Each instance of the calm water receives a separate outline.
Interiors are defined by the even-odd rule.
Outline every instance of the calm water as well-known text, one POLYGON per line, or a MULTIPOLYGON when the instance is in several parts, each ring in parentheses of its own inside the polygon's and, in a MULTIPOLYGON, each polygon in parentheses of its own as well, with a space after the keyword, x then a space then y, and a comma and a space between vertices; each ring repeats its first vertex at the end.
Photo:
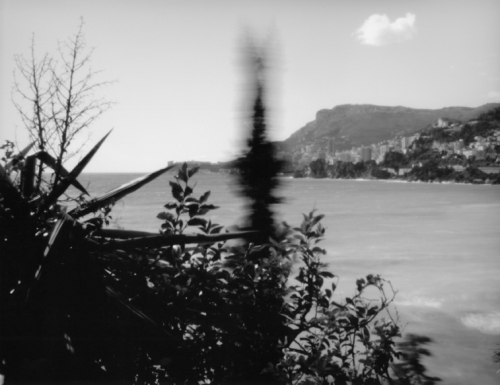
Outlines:
MULTIPOLYGON (((425 362, 430 374, 440 376, 445 384, 497 384, 500 378, 496 373, 500 366, 492 361, 493 352, 500 347, 500 186, 405 183, 374 181, 283 179, 281 194, 287 201, 276 208, 281 219, 294 226, 300 223, 302 215, 314 208, 326 216, 322 224, 327 228, 326 239, 323 243, 328 252, 326 259, 332 271, 340 277, 337 295, 352 295, 355 279, 370 273, 379 274, 391 281, 397 291, 396 304, 405 333, 425 334, 435 341, 429 347, 434 356, 425 362)), ((167 174, 118 203, 114 210, 115 225, 130 229, 157 232, 160 222, 155 216, 171 198, 168 181, 173 179, 173 174, 167 174)), ((211 189, 210 203, 222 206, 211 214, 212 220, 226 226, 236 225, 244 216, 244 203, 235 192, 230 175, 200 174, 196 179, 195 196, 211 189)), ((135 174, 85 174, 79 180, 95 196, 141 175, 135 174)))

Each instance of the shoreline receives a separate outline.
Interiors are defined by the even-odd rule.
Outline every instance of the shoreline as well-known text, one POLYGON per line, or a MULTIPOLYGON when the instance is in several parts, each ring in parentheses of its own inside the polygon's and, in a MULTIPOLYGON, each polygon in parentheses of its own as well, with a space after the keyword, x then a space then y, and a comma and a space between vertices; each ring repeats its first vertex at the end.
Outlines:
POLYGON ((328 180, 335 180, 358 181, 362 182, 369 181, 376 181, 394 183, 413 183, 432 184, 463 185, 484 185, 491 186, 500 185, 500 184, 488 183, 485 182, 481 183, 466 182, 450 181, 432 181, 412 180, 396 178, 381 179, 375 178, 336 178, 326 177, 322 178, 310 177, 293 177, 292 175, 291 179, 306 179, 319 180, 323 179, 328 180))

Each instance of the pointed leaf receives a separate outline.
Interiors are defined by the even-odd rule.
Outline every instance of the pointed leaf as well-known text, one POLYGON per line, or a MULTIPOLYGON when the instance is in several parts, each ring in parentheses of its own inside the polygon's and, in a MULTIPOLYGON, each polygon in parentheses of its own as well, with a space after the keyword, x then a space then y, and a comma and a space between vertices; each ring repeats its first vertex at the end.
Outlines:
POLYGON ((27 154, 30 150, 35 144, 37 142, 33 142, 30 144, 25 148, 18 154, 13 157, 5 166, 6 171, 9 172, 10 172, 11 168, 21 159, 27 155, 27 154))
POLYGON ((25 198, 30 198, 35 191, 36 159, 33 155, 26 158, 26 160, 23 169, 21 173, 21 191, 25 198))
MULTIPOLYGON (((46 258, 49 254, 53 247, 60 234, 65 232, 62 230, 67 222, 67 217, 64 216, 58 220, 54 225, 51 231, 47 244, 43 253, 43 258, 46 258)), ((39 280, 41 277, 43 264, 40 264, 35 274, 35 280, 39 280)), ((67 227, 66 230, 67 232, 67 227)))
POLYGON ((185 164, 180 168, 178 172, 177 177, 178 178, 184 182, 186 182, 188 181, 188 177, 186 173, 185 167, 183 167, 187 164, 183 163, 185 164))
POLYGON ((156 236, 159 234, 154 233, 139 231, 130 230, 112 229, 100 229, 94 232, 94 236, 107 238, 126 239, 143 237, 152 236, 156 236))
POLYGON ((54 226, 51 231, 50 236, 43 254, 44 258, 48 255, 64 224, 66 220, 66 218, 62 217, 64 218, 59 219, 54 226))
MULTIPOLYGON (((40 151, 34 154, 34 156, 35 156, 42 162, 54 170, 58 169, 57 168, 57 163, 56 159, 51 156, 51 155, 44 151, 40 151)), ((90 195, 82 185, 75 179, 71 184, 76 188, 82 192, 87 195, 90 195)), ((60 174, 62 177, 66 177, 70 174, 69 173, 62 165, 60 168, 60 174)))
POLYGON ((208 199, 211 193, 211 191, 208 191, 204 193, 200 198, 200 202, 201 204, 205 203, 208 199))
POLYGON ((216 242, 239 238, 250 239, 254 238, 258 233, 257 231, 242 231, 238 232, 218 234, 187 234, 165 235, 150 236, 140 237, 123 241, 115 241, 98 246, 103 250, 123 250, 146 247, 151 248, 156 248, 165 246, 185 244, 191 244, 214 243, 216 242))
POLYGON ((159 219, 171 222, 175 220, 175 217, 172 213, 168 212, 162 212, 158 214, 157 217, 159 219))
POLYGON ((114 202, 135 191, 158 177, 175 166, 173 165, 136 179, 117 188, 110 191, 105 194, 90 201, 88 205, 79 209, 72 210, 69 214, 75 218, 78 218, 95 211, 114 202))
POLYGON ((177 207, 177 203, 175 202, 170 202, 165 205, 163 206, 168 209, 173 209, 177 207))
POLYGON ((194 167, 188 171, 188 178, 190 178, 198 172, 199 168, 199 166, 195 166, 197 167, 194 167))
POLYGON ((47 207, 54 203, 67 189, 69 185, 73 183, 81 172, 87 165, 98 150, 107 137, 108 137, 112 130, 102 138, 92 149, 75 167, 71 172, 56 185, 45 201, 45 206, 47 207))
POLYGON ((201 206, 200 207, 197 215, 205 215, 208 211, 219 208, 219 206, 217 206, 210 204, 205 204, 201 206))

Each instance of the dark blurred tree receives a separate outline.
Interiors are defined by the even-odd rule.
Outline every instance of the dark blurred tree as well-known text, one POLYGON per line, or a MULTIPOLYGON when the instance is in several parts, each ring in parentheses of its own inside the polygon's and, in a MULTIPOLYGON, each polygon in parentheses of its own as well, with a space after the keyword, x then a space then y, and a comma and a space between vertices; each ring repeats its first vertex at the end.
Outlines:
POLYGON ((251 118, 251 133, 247 142, 248 149, 246 153, 237 160, 237 168, 239 169, 238 180, 240 187, 240 193, 249 201, 248 206, 250 214, 248 220, 248 228, 259 230, 262 235, 261 240, 266 242, 268 238, 276 235, 272 207, 275 204, 282 202, 282 198, 277 197, 275 192, 279 185, 278 173, 282 171, 283 161, 276 159, 274 145, 267 139, 266 124, 266 110, 264 102, 265 92, 264 83, 265 69, 265 56, 255 47, 250 46, 248 52, 249 70, 253 85, 253 112, 251 118))

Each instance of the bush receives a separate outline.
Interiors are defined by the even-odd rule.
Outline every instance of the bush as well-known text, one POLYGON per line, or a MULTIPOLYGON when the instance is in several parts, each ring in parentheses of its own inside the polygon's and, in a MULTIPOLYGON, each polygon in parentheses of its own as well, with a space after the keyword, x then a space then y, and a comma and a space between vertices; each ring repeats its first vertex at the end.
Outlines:
MULTIPOLYGON (((394 342, 401 333, 396 320, 379 318, 386 311, 394 296, 386 293, 387 283, 377 276, 371 275, 357 281, 354 296, 342 300, 334 299, 335 277, 320 260, 325 251, 316 245, 326 233, 321 224, 322 215, 306 214, 301 226, 293 229, 282 224, 278 239, 259 244, 228 245, 222 240, 240 235, 252 238, 252 233, 233 234, 223 233, 222 227, 203 217, 216 207, 208 203, 209 191, 196 198, 190 180, 197 170, 184 165, 170 184, 174 200, 165 205, 166 211, 159 214, 162 235, 120 240, 115 237, 127 238, 127 231, 102 230, 102 215, 85 222, 93 230, 85 232, 76 225, 58 233, 53 251, 48 254, 51 263, 42 263, 43 273, 21 298, 28 299, 25 306, 16 300, 20 297, 9 295, 13 281, 2 287, 8 316, 3 318, 9 331, 15 330, 19 340, 11 339, 4 353, 8 375, 15 379, 26 379, 26 358, 41 364, 31 371, 30 378, 50 380, 115 379, 148 383, 164 377, 175 383, 195 382, 278 381, 289 383, 359 382, 380 383, 395 376, 390 364, 398 355, 394 342), (39 327, 47 317, 58 321, 49 329, 39 327), (59 349, 40 348, 47 336, 59 349), (292 263, 300 260, 298 275, 292 275, 292 263), (195 235, 183 235, 189 227, 198 230, 195 235), (371 292, 372 301, 364 298, 371 292)), ((51 234, 39 235, 40 226, 46 226, 63 213, 52 209, 45 213, 48 222, 39 221, 20 233, 32 259, 40 261, 58 223, 51 229, 51 234)), ((19 243, 9 235, 10 224, 17 224, 21 214, 3 189, 2 196, 2 229, 3 263, 12 259, 20 249, 19 243)), ((17 265, 16 278, 26 274, 27 266, 17 265)), ((76 216, 93 203, 86 203, 71 213, 76 216)))
MULTIPOLYGON (((43 149, 27 157, 31 145, 15 156, 8 145, 4 166, 0 166, 0 303, 2 311, 0 334, 0 371, 8 380, 25 382, 118 381, 122 383, 149 384, 164 381, 177 384, 198 383, 277 382, 291 384, 331 383, 342 384, 380 384, 397 379, 408 381, 420 379, 391 364, 400 355, 394 346, 401 330, 388 311, 394 296, 391 286, 377 275, 370 275, 356 281, 356 290, 351 298, 335 298, 335 276, 320 259, 326 252, 318 246, 326 231, 321 224, 322 215, 306 214, 300 226, 276 225, 270 206, 280 201, 272 192, 278 184, 276 175, 282 165, 274 159, 272 147, 266 139, 262 88, 259 82, 254 107, 254 123, 249 153, 238 161, 243 196, 249 199, 252 211, 247 221, 250 231, 223 232, 223 227, 204 217, 216 207, 208 203, 210 191, 195 197, 191 179, 198 169, 182 165, 170 186, 173 199, 157 217, 162 221, 159 234, 106 228, 113 203, 171 169, 165 168, 128 183, 94 199, 85 198, 86 191, 76 179, 108 136, 104 137, 69 173, 43 149), (64 195, 71 184, 83 193, 73 201, 78 205, 67 213, 64 195), (55 168, 60 178, 51 183, 40 183, 44 166, 55 168), (263 166, 267 166, 264 183, 255 183, 263 166), (299 267, 296 276, 291 268, 296 260, 299 267), (20 179, 10 179, 17 169, 20 179), (94 218, 82 219, 93 212, 94 218), (387 320, 380 316, 387 311, 387 320)), ((257 60, 257 72, 263 64, 257 60)))

